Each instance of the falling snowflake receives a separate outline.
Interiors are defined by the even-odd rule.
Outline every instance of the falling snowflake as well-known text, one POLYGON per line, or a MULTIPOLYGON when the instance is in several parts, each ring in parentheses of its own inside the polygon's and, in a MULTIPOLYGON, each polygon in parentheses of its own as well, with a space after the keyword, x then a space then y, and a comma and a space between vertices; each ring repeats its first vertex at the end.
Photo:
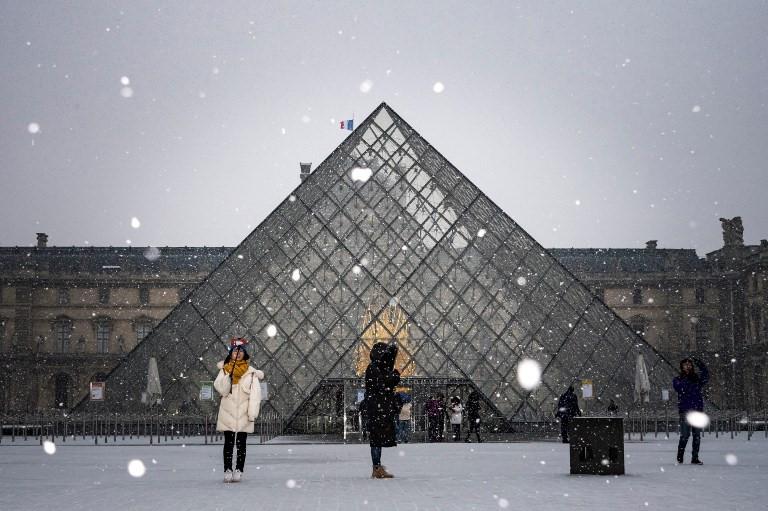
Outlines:
POLYGON ((292 280, 296 282, 300 280, 301 274, 300 270, 297 268, 298 269, 294 269, 291 275, 292 280))
POLYGON ((130 85, 130 81, 129 77, 125 76, 122 76, 120 80, 120 81, 123 86, 127 86, 130 85))
POLYGON ((438 81, 433 86, 433 91, 438 94, 442 93, 443 92, 445 88, 443 83, 438 81))
POLYGON ((145 475, 146 469, 145 465, 142 461, 138 459, 133 459, 128 464, 128 472, 131 476, 135 478, 139 478, 145 475))
POLYGON ((725 455, 725 460, 728 465, 733 466, 737 465, 738 461, 738 457, 735 454, 729 453, 725 455))
POLYGON ((297 485, 296 481, 292 479, 288 479, 285 484, 287 488, 292 489, 296 487, 297 485))
POLYGON ((268 337, 273 338, 277 335, 277 327, 273 324, 271 324, 267 326, 266 331, 268 337))
POLYGON ((701 106, 699 105, 694 105, 691 110, 693 113, 697 113, 701 111, 701 106))
POLYGON ((159 248, 149 246, 144 252, 144 256, 147 260, 151 261, 155 261, 160 258, 161 254, 161 252, 159 248))
POLYGON ((356 167, 351 170, 350 176, 353 181, 359 181, 364 183, 368 181, 372 174, 371 169, 367 168, 360 167, 356 167))
POLYGON ((534 360, 525 358, 517 366, 517 379, 521 386, 527 390, 534 390, 541 382, 541 367, 539 363, 534 360))
POLYGON ((133 89, 130 87, 126 86, 121 88, 120 93, 123 98, 132 98, 134 93, 133 89))
POLYGON ((692 411, 687 413, 686 417, 686 421, 693 427, 702 429, 707 427, 709 425, 710 419, 708 415, 702 412, 696 411, 692 411))
POLYGON ((525 286, 527 283, 527 279, 523 276, 521 276, 517 278, 517 284, 520 286, 525 286))
POLYGON ((481 229, 478 230, 477 235, 477 236, 481 238, 484 237, 487 232, 486 230, 481 228, 481 229))
POLYGON ((499 507, 505 509, 509 506, 509 502, 508 500, 504 498, 500 498, 498 501, 498 503, 499 507))
POLYGON ((28 124, 27 129, 30 134, 36 134, 40 132, 40 126, 37 122, 32 122, 28 124))
POLYGON ((352 269, 353 274, 358 275, 362 272, 361 267, 357 265, 354 265, 352 269))
POLYGON ((47 440, 43 442, 43 444, 44 452, 49 455, 51 455, 55 454, 56 450, 56 446, 54 442, 48 441, 47 440))
POLYGON ((141 224, 140 220, 136 217, 132 217, 130 223, 132 228, 136 229, 140 228, 141 224))
POLYGON ((367 79, 361 83, 359 87, 361 92, 366 93, 370 92, 373 86, 373 82, 371 80, 367 79))

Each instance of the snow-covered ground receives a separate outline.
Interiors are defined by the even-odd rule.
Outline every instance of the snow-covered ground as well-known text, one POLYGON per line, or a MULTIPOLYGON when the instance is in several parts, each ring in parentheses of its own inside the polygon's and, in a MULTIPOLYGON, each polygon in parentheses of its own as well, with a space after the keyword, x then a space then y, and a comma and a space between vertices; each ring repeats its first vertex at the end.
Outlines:
POLYGON ((626 443, 626 476, 570 476, 567 445, 552 442, 461 444, 410 444, 384 450, 383 463, 398 476, 392 480, 371 480, 369 451, 366 445, 293 445, 285 444, 249 445, 244 482, 230 485, 222 484, 221 446, 183 445, 58 445, 54 454, 48 454, 38 445, 0 445, 0 510, 9 511, 96 509, 165 510, 358 510, 409 510, 530 509, 538 511, 566 509, 612 510, 659 509, 766 510, 768 503, 768 442, 761 433, 748 442, 744 433, 738 439, 704 437, 701 456, 705 466, 675 465, 676 437, 626 443), (142 460, 147 472, 141 477, 133 477, 127 468, 130 460, 142 460))

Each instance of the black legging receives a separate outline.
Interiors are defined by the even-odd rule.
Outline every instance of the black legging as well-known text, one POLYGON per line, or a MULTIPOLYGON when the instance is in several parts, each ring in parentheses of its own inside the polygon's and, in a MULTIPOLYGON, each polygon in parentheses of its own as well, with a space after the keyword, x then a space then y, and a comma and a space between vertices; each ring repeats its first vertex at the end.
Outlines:
POLYGON ((224 470, 232 470, 233 450, 236 442, 237 453, 236 469, 243 472, 246 455, 246 448, 247 432, 240 432, 236 433, 232 431, 225 431, 224 436, 225 440, 223 453, 224 463, 224 470))

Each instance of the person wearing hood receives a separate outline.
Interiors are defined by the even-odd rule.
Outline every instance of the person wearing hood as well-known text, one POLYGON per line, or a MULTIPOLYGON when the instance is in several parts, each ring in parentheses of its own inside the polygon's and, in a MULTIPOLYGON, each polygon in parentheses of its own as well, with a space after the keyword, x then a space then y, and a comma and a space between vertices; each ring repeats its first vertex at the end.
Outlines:
POLYGON ((218 363, 219 372, 214 382, 214 387, 221 396, 216 427, 217 431, 224 433, 225 440, 223 453, 224 467, 224 482, 240 482, 244 469, 247 434, 253 433, 255 420, 259 413, 261 398, 261 388, 259 380, 264 379, 264 373, 248 365, 249 356, 246 350, 247 340, 240 338, 231 338, 229 352, 225 360, 218 363), (235 472, 232 471, 233 451, 236 444, 237 454, 235 472))
POLYGON ((568 430, 571 418, 575 416, 581 416, 581 412, 578 403, 578 399, 574 391, 574 387, 570 385, 566 392, 561 395, 558 401, 556 416, 560 419, 561 425, 561 437, 563 443, 569 443, 568 430))
POLYGON ((399 402, 394 390, 400 380, 400 374, 394 367, 398 349, 395 343, 388 344, 381 342, 376 342, 370 351, 370 363, 365 372, 365 400, 367 407, 369 442, 373 467, 371 478, 381 479, 394 477, 381 463, 382 447, 396 447, 396 422, 399 410, 399 402))
POLYGON ((686 358, 680 361, 680 375, 673 379, 673 386, 678 395, 678 406, 680 417, 680 436, 677 453, 677 463, 683 463, 685 450, 689 437, 693 435, 691 464, 700 465, 704 464, 699 460, 699 452, 701 437, 701 429, 692 426, 688 423, 687 416, 691 411, 703 412, 704 402, 702 388, 709 382, 709 373, 705 364, 697 358, 686 358), (697 374, 694 368, 694 363, 698 368, 701 374, 697 374))

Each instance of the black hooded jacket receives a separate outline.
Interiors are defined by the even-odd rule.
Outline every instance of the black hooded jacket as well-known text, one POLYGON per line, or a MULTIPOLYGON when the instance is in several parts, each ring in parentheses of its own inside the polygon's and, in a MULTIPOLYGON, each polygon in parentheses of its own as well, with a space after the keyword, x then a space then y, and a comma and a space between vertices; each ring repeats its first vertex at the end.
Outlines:
POLYGON ((371 352, 371 361, 365 373, 365 399, 368 411, 368 430, 370 434, 370 445, 376 447, 391 447, 396 446, 395 429, 395 421, 399 408, 398 399, 394 390, 400 380, 400 376, 394 365, 398 349, 396 344, 387 344, 380 342, 373 345, 371 352))

